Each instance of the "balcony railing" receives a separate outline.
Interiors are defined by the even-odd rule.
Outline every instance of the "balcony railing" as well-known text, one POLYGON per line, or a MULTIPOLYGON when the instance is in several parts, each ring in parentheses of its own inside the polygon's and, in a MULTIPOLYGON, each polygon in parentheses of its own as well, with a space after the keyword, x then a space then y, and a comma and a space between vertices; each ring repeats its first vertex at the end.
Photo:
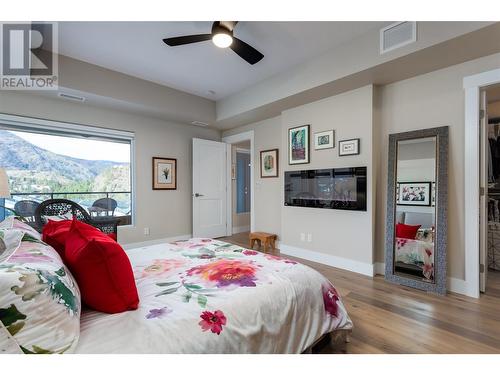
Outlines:
POLYGON ((114 216, 121 220, 119 225, 131 224, 131 191, 118 191, 116 192, 45 192, 41 193, 37 192, 27 193, 11 193, 11 198, 0 198, 0 221, 6 217, 15 214, 10 210, 14 210, 15 204, 20 201, 27 200, 38 202, 40 203, 46 200, 53 199, 68 199, 77 203, 88 211, 90 212, 89 209, 97 199, 104 198, 111 198, 117 201, 118 206, 114 212, 114 216))

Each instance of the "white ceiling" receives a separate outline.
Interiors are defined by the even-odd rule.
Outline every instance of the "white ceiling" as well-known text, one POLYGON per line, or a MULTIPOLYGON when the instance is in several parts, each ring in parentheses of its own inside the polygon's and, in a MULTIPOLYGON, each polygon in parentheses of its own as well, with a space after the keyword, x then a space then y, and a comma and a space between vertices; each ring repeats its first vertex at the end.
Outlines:
POLYGON ((162 42, 162 38, 183 35, 209 33, 212 22, 59 22, 59 53, 113 70, 215 100, 228 96, 295 65, 320 55, 336 46, 369 31, 376 32, 389 22, 239 22, 234 31, 235 36, 250 44, 265 55, 264 59, 252 67, 229 49, 218 49, 210 41, 177 47, 169 47, 162 42), (211 95, 210 90, 216 93, 211 95))

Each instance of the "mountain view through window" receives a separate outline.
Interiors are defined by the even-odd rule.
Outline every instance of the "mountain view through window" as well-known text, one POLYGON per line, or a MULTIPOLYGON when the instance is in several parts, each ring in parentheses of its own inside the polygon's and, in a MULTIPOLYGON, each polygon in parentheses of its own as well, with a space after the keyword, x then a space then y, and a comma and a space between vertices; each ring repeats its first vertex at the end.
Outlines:
POLYGON ((4 206, 15 211, 16 203, 27 200, 39 202, 49 199, 62 198, 72 200, 86 209, 94 216, 104 215, 121 217, 120 224, 129 224, 131 215, 131 186, 130 161, 131 145, 128 143, 54 135, 4 130, 0 130, 0 167, 6 170, 12 197, 6 200, 4 206), (102 210, 102 204, 96 205, 96 201, 104 198, 110 207, 117 206, 112 210, 102 210))

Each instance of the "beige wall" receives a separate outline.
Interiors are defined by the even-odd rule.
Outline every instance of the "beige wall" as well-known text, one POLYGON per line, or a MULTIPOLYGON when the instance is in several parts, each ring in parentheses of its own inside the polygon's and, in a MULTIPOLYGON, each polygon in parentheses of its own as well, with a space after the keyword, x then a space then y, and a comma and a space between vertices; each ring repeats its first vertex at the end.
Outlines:
POLYGON ((106 105, 126 111, 140 113, 146 113, 163 120, 189 124, 193 121, 200 121, 212 124, 215 120, 215 103, 211 100, 128 75, 69 57, 61 55, 58 57, 59 71, 59 91, 73 93, 77 95, 83 95, 91 104, 106 105))
POLYGON ((135 226, 120 227, 118 236, 121 243, 130 243, 183 235, 192 234, 192 202, 191 141, 193 137, 215 140, 220 140, 220 133, 214 130, 164 121, 113 110, 105 109, 27 94, 11 92, 0 92, 0 112, 4 113, 77 123, 135 132, 136 148, 135 152, 136 164, 136 221, 135 226), (178 188, 174 191, 152 191, 151 186, 152 177, 151 162, 153 156, 160 156, 176 158, 178 163, 178 188), (150 228, 150 236, 143 235, 145 226, 150 228))
MULTIPOLYGON (((463 77, 500 67, 500 54, 493 55, 385 86, 380 89, 382 112, 381 145, 382 152, 381 157, 379 183, 377 187, 377 199, 384 208, 386 201, 387 159, 388 134, 449 125, 448 220, 448 276, 464 280, 465 274, 464 219, 464 130, 464 102, 463 77)), ((385 234, 385 220, 386 212, 380 209, 377 213, 376 244, 376 262, 384 262, 385 234)))
MULTIPOLYGON (((373 262, 385 262, 385 237, 388 147, 388 134, 448 125, 450 130, 448 186, 448 276, 463 280, 465 275, 464 224, 464 100, 463 77, 500 67, 500 53, 489 56, 388 85, 374 88, 373 95, 369 95, 369 88, 360 89, 283 112, 281 116, 224 132, 224 134, 234 134, 251 129, 256 131, 256 153, 272 144, 279 145, 281 156, 279 184, 255 186, 261 191, 255 196, 258 212, 255 225, 260 226, 259 217, 266 218, 279 211, 281 215, 281 242, 365 262, 370 262, 370 241, 358 235, 365 232, 357 231, 356 241, 363 245, 350 252, 344 247, 337 244, 334 234, 340 232, 335 229, 339 222, 345 225, 346 233, 360 225, 364 230, 368 230, 370 220, 356 212, 340 213, 282 207, 282 171, 289 168, 286 161, 286 128, 311 122, 313 132, 322 129, 332 128, 336 130, 336 138, 361 137, 361 157, 338 158, 334 153, 329 155, 327 151, 312 151, 311 164, 302 166, 306 168, 351 166, 366 164, 371 166, 373 187, 371 191, 375 207, 371 212, 371 222, 375 224, 373 262), (309 227, 313 235, 313 242, 309 245, 296 238, 309 227), (373 125, 373 135, 366 134, 366 124, 371 121, 373 125), (372 100, 371 111, 368 107, 367 100, 372 100), (309 221, 320 224, 310 226, 309 221), (372 147, 366 147, 372 141, 372 147), (281 131, 276 134, 277 127, 281 131)), ((370 232, 366 232, 366 237, 370 237, 370 232)))
POLYGON ((283 200, 283 196, 281 184, 282 169, 282 165, 280 160, 279 171, 280 178, 260 178, 260 151, 270 149, 278 148, 280 153, 284 152, 281 145, 281 121, 280 117, 276 117, 264 121, 248 125, 224 132, 223 136, 227 136, 251 130, 254 131, 254 144, 255 144, 253 165, 254 167, 254 204, 255 226, 255 231, 263 231, 277 234, 280 238, 281 230, 281 208, 283 200))
POLYGON ((224 132, 224 136, 250 130, 255 132, 255 201, 256 229, 279 234, 281 245, 291 246, 371 264, 373 256, 373 196, 368 196, 368 212, 355 212, 332 210, 320 210, 295 207, 284 207, 283 202, 284 171, 293 170, 354 166, 368 166, 368 177, 369 191, 374 191, 370 187, 372 183, 372 155, 373 97, 373 86, 369 86, 350 92, 295 108, 284 112, 278 117, 224 132), (288 166, 288 128, 306 124, 311 124, 311 164, 288 166), (260 178, 260 150, 279 148, 280 157, 279 178, 260 178), (332 149, 313 151, 312 133, 331 129, 336 129, 336 147, 332 149), (338 157, 338 139, 361 138, 361 154, 357 156, 338 157), (312 234, 312 242, 300 241, 300 233, 312 234), (361 230, 365 234, 361 239, 359 235, 361 230))
MULTIPOLYGON (((281 163, 283 171, 294 170, 366 166, 368 174, 368 192, 372 191, 372 125, 373 119, 372 106, 372 85, 282 112, 281 120, 282 124, 281 137, 281 163), (311 141, 310 164, 288 165, 287 145, 288 141, 288 128, 310 123, 311 141), (335 129, 336 147, 332 149, 314 150, 313 133, 335 129), (338 140, 360 138, 361 155, 338 157, 338 140)), ((283 206, 281 210, 281 244, 287 245, 370 264, 372 264, 373 252, 373 222, 372 218, 373 204, 372 196, 368 195, 366 212, 290 207, 283 206), (301 241, 300 233, 305 233, 306 241, 301 241), (312 234, 312 242, 307 242, 307 234, 312 234)))

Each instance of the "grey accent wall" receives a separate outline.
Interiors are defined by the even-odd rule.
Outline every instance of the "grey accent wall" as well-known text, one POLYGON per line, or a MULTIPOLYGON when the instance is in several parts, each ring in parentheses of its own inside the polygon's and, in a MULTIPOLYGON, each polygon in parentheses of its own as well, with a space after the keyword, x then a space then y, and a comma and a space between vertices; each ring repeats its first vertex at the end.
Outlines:
POLYGON ((192 234, 192 137, 214 140, 220 140, 220 132, 215 130, 170 122, 113 110, 94 107, 84 104, 80 104, 23 93, 2 91, 0 95, 0 112, 4 113, 77 123, 135 132, 136 148, 135 152, 136 164, 136 226, 119 227, 118 239, 122 243, 132 243, 182 235, 192 234), (178 158, 178 188, 174 191, 155 191, 151 190, 152 176, 152 156, 178 158), (150 235, 143 235, 145 226, 150 228, 150 235))

